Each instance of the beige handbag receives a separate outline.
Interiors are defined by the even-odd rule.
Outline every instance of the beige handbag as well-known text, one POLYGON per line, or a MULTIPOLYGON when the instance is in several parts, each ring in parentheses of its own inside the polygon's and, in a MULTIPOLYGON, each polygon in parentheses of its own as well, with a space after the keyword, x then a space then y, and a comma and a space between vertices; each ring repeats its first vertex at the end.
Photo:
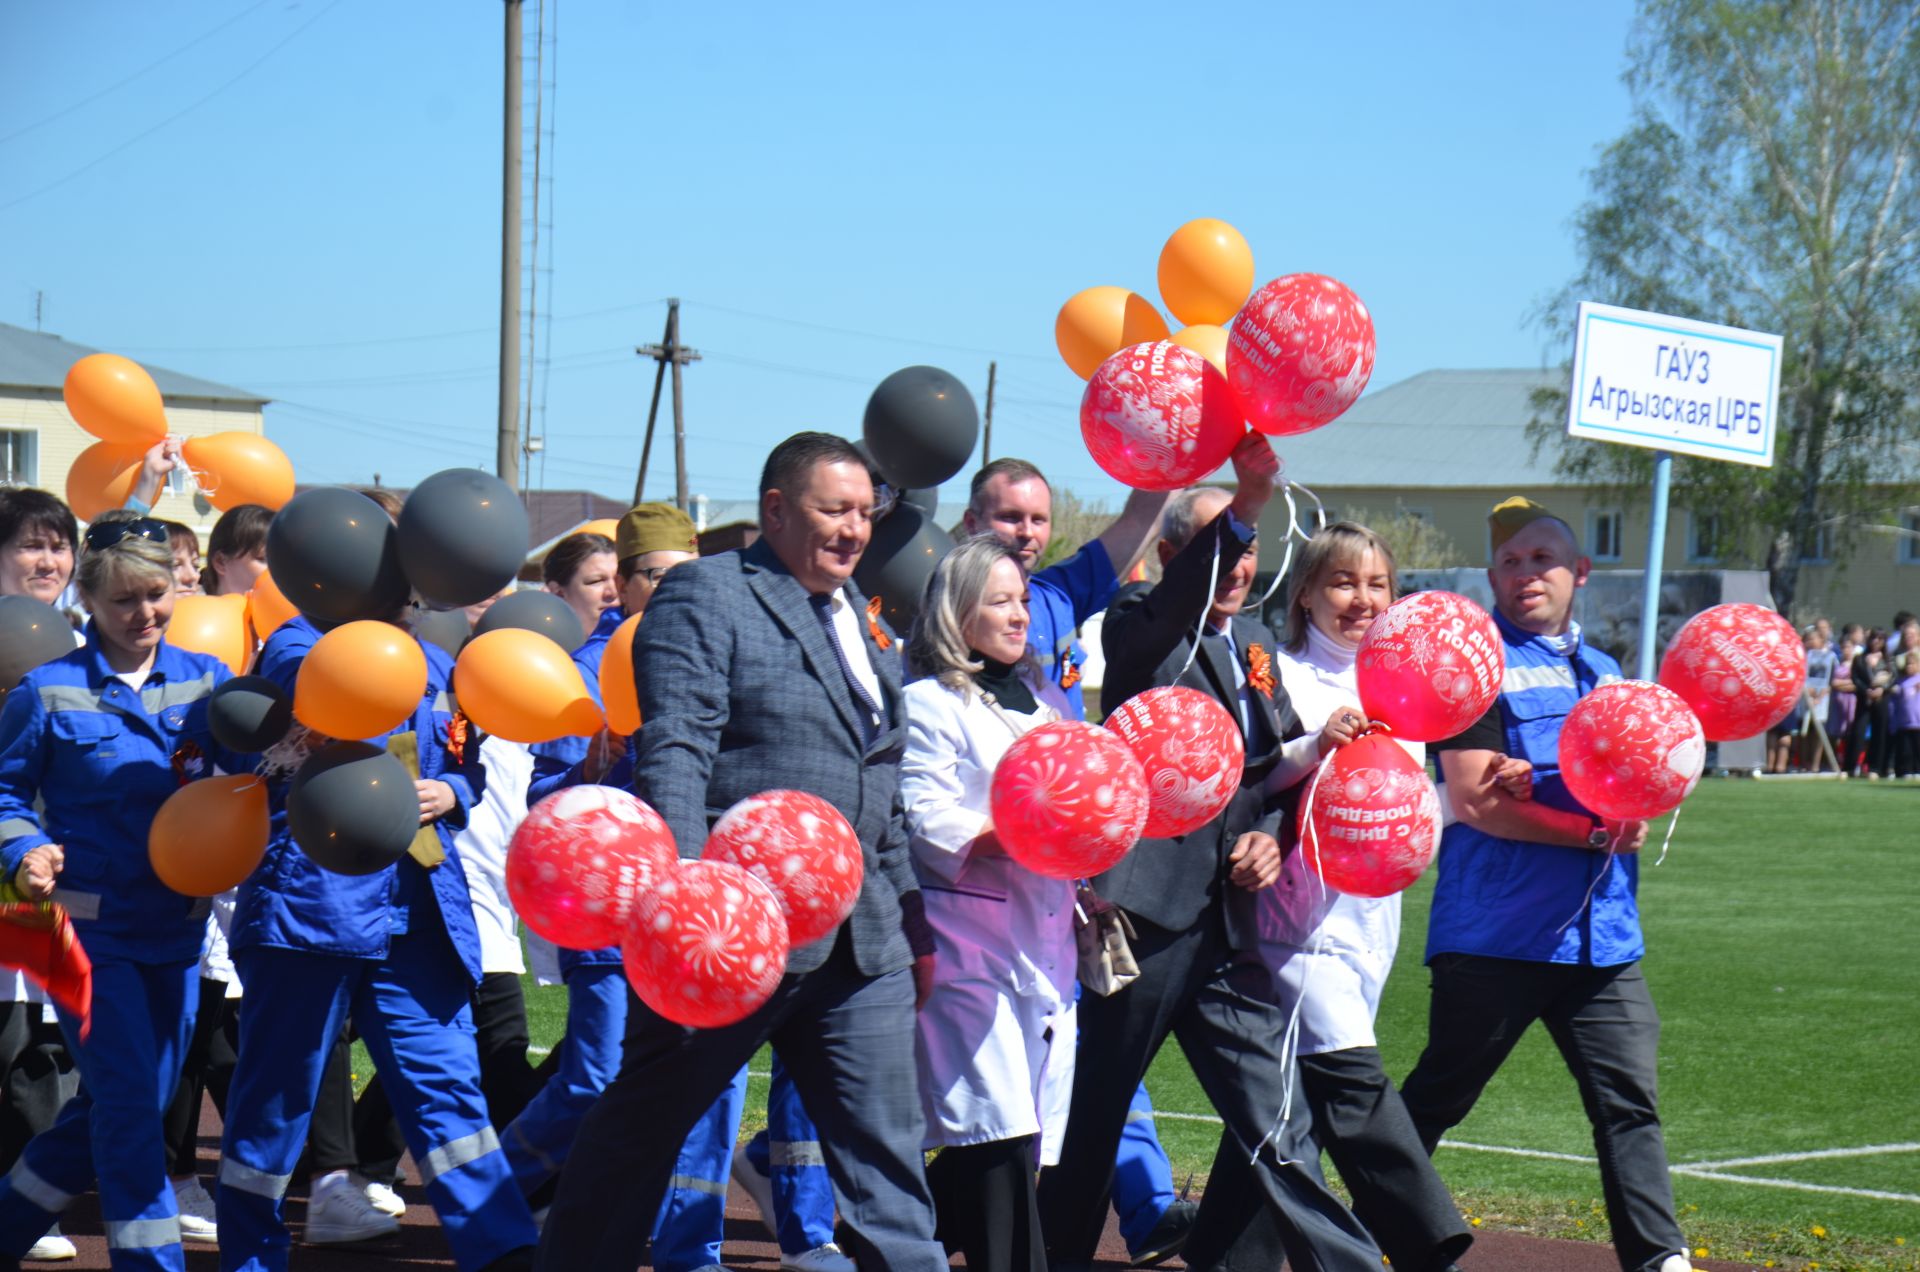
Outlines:
POLYGON ((1098 896, 1084 880, 1079 885, 1076 898, 1075 914, 1078 978, 1083 987, 1102 996, 1110 996, 1139 978, 1140 970, 1129 943, 1136 935, 1128 917, 1116 904, 1098 896))

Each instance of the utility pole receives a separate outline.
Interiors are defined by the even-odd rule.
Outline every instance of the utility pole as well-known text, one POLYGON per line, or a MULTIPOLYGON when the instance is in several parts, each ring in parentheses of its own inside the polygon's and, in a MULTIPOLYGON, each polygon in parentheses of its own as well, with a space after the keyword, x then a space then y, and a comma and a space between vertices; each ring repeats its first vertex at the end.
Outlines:
POLYGON ((982 467, 991 461, 992 426, 997 362, 990 360, 983 429, 982 452, 982 467))
POLYGON ((505 20, 501 285, 498 428, 496 459, 497 475, 512 489, 519 489, 519 368, 521 257, 521 226, 522 0, 504 0, 505 20))
POLYGON ((679 299, 670 298, 662 343, 639 346, 635 351, 638 355, 655 359, 658 365, 643 447, 643 454, 635 491, 635 504, 642 501, 651 451, 663 377, 671 366, 676 478, 676 506, 685 512, 688 507, 688 493, 682 389, 682 368, 689 363, 700 360, 700 353, 679 343, 679 299))
POLYGON ((36 290, 34 310, 35 318, 35 332, 43 331, 44 290, 36 290))

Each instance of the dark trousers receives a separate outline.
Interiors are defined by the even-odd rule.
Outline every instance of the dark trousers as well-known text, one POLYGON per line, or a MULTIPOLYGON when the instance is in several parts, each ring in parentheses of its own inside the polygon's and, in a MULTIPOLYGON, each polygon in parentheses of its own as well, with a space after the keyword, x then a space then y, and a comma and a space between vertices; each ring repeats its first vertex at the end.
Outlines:
MULTIPOLYGON (((486 973, 473 993, 472 1009, 480 1066, 480 1083, 492 1125, 499 1129, 508 1126, 535 1096, 545 1081, 528 1062, 529 1037, 524 994, 519 975, 512 973, 486 973)), ((400 1177, 399 1160, 406 1147, 378 1073, 354 1103, 352 1126, 359 1168, 369 1179, 392 1183, 400 1177)))
POLYGON ((1071 1110, 1059 1164, 1043 1172, 1038 1193, 1048 1247, 1056 1270, 1090 1265, 1105 1221, 1116 1154, 1132 1096, 1163 1041, 1173 1035, 1226 1127, 1226 1139, 1243 1161, 1259 1160, 1250 1172, 1271 1213, 1293 1272, 1379 1272, 1381 1253, 1353 1215, 1324 1187, 1304 1098, 1295 1098, 1291 1116, 1263 1146, 1281 1107, 1286 1074, 1277 1052, 1286 1023, 1266 967, 1235 957, 1216 907, 1190 930, 1174 932, 1134 917, 1140 978, 1112 997, 1084 996, 1079 1005, 1080 1034, 1071 1110))
POLYGON ((1433 958, 1428 1046, 1402 1086, 1402 1097, 1424 1144, 1431 1152, 1445 1132, 1467 1116, 1485 1086, 1529 1026, 1537 1019, 1545 1025, 1577 1082, 1591 1124, 1617 1256, 1625 1272, 1656 1269, 1666 1256, 1686 1249, 1676 1218, 1663 1135, 1657 1112, 1658 1015, 1637 962, 1608 968, 1539 963, 1444 953, 1433 958))
MULTIPOLYGON (((1435 1170, 1405 1105, 1382 1067, 1378 1047, 1354 1047, 1300 1057, 1300 1090, 1313 1114, 1313 1136, 1328 1153, 1353 1199, 1353 1210, 1395 1267, 1414 1272, 1445 1268, 1473 1245, 1473 1234, 1435 1170)), ((1235 1151, 1229 1138, 1222 1136, 1185 1252, 1189 1267, 1231 1269, 1270 1267, 1280 1241, 1243 1154, 1235 1151)))
POLYGON ((1906 777, 1920 775, 1920 729, 1901 729, 1894 734, 1893 770, 1896 776, 1906 777))
POLYGON ((40 1003, 0 1003, 0 1172, 11 1168, 30 1139, 53 1126, 63 1105, 77 1092, 80 1080, 57 1023, 43 1020, 44 1008, 40 1003))
POLYGON ((1859 772, 1864 758, 1866 769, 1883 777, 1888 775, 1891 756, 1891 709, 1884 694, 1880 699, 1869 701, 1863 697, 1858 700, 1858 705, 1847 735, 1847 754, 1848 772, 1859 772))
POLYGON ((587 1115, 568 1158, 542 1238, 536 1267, 551 1272, 630 1272, 641 1260, 676 1157, 693 1126, 762 1044, 771 1040, 816 1124, 848 1237, 849 1253, 861 1267, 900 1272, 944 1272, 949 1260, 933 1237, 933 1219, 922 1154, 924 1132, 915 1059, 914 986, 907 968, 872 978, 858 971, 845 928, 827 962, 815 970, 787 975, 765 1006, 737 1024, 693 1031, 667 1022, 630 996, 622 1069, 587 1115))
POLYGON ((938 1238, 949 1253, 963 1253, 968 1272, 1049 1272, 1039 1218, 1035 1182, 1035 1136, 943 1148, 927 1168, 927 1180, 934 1202, 938 1238))
POLYGON ((198 1010, 172 1100, 162 1117, 168 1176, 178 1177, 196 1173, 200 1116, 204 1096, 211 1095, 223 1119, 226 1111, 226 1097, 237 1055, 238 1022, 233 1000, 225 998, 227 983, 203 977, 198 981, 198 1010))

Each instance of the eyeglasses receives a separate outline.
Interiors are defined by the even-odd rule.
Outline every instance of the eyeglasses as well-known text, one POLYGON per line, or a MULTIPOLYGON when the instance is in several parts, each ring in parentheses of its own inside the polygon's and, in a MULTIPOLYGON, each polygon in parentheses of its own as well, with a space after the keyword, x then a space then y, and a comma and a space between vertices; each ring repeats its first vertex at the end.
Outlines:
POLYGON ((646 580, 650 586, 657 587, 665 575, 673 566, 662 566, 641 568, 635 571, 636 575, 646 580))
POLYGON ((170 534, 164 522, 149 518, 96 522, 90 525, 84 535, 84 547, 88 552, 104 550, 131 536, 137 537, 166 546, 170 546, 170 534))

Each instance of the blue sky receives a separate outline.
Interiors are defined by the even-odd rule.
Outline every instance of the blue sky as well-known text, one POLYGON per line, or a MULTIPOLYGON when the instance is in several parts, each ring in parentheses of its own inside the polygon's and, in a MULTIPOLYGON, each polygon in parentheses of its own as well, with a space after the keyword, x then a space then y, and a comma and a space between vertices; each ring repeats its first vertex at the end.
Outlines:
MULTIPOLYGON (((525 484, 630 495, 654 367, 631 348, 659 338, 666 295, 682 297, 683 339, 707 356, 685 374, 691 487, 719 499, 750 497, 767 447, 800 427, 857 434, 866 395, 889 371, 918 362, 944 366, 983 395, 989 357, 1000 361, 994 453, 1024 455, 1085 496, 1114 502, 1123 492, 1092 465, 1077 437, 1079 382, 1053 352, 1052 319, 1065 297, 1096 282, 1127 285, 1155 300, 1154 267, 1164 237, 1195 215, 1227 219, 1253 244, 1259 278, 1308 269, 1341 277, 1370 304, 1380 338, 1375 388, 1432 367, 1535 366, 1561 357, 1525 319, 1574 270, 1569 224, 1600 146, 1624 129, 1629 106, 1619 76, 1632 11, 1626 3, 1152 5, 673 5, 545 0, 553 44, 551 260, 539 307, 553 312, 542 415, 548 450, 528 467, 525 484)), ((448 465, 493 466, 499 261, 501 6, 488 0, 9 0, 0 24, 0 321, 32 327, 35 292, 44 292, 46 331, 274 397, 267 425, 306 481, 411 481, 448 465)), ((649 496, 671 496, 670 448, 657 443, 649 496)))

